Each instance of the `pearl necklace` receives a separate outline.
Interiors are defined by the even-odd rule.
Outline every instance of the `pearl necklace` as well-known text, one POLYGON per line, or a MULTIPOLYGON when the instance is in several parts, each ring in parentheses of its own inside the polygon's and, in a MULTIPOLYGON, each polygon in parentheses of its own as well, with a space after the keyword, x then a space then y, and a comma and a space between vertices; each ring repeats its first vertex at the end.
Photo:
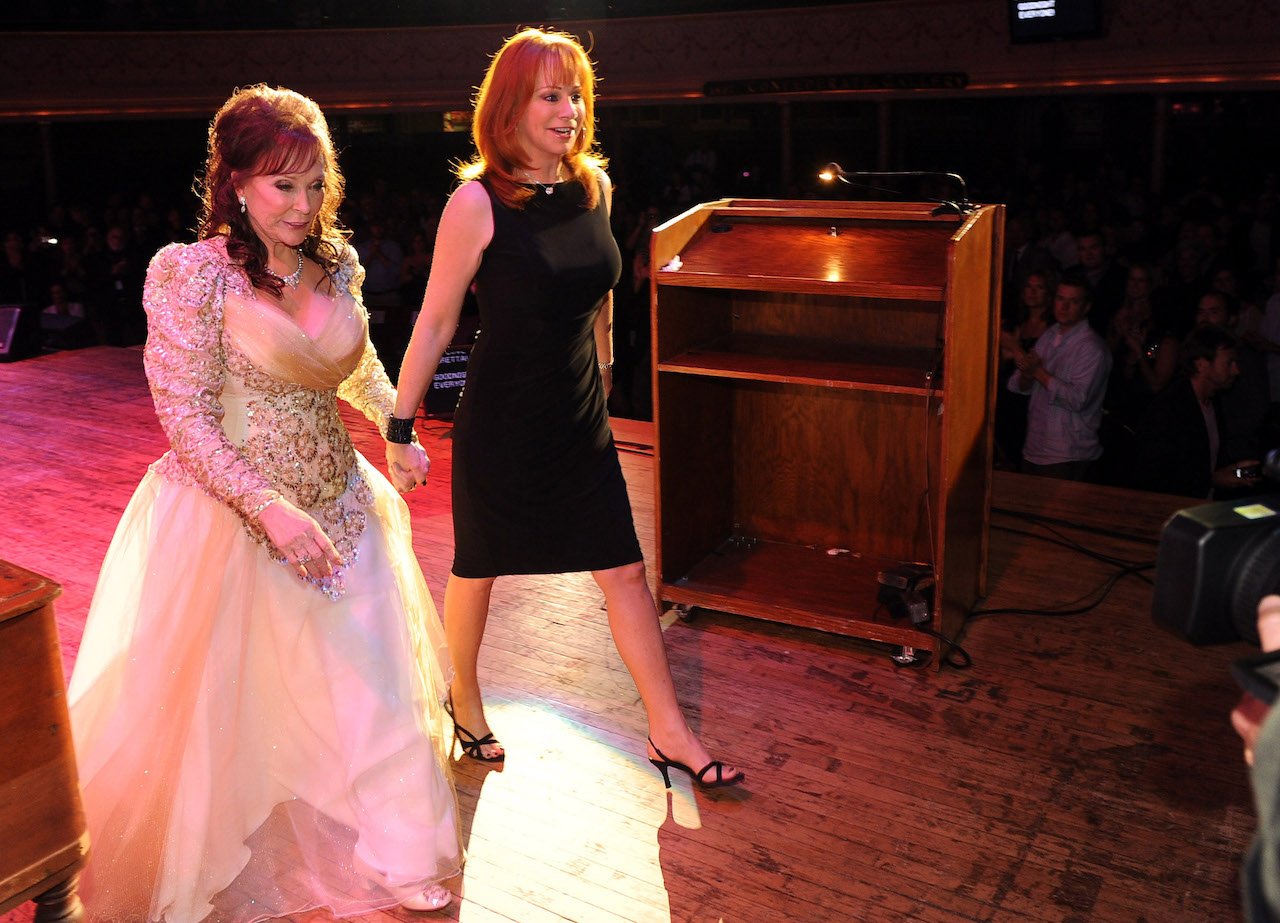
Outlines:
POLYGON ((539 188, 547 195, 551 195, 555 190, 555 183, 559 181, 559 168, 557 168, 557 179, 550 184, 545 184, 536 179, 528 170, 522 168, 521 171, 531 182, 539 188))
POLYGON ((266 266, 265 270, 268 274, 290 288, 295 288, 299 285, 304 265, 303 256, 300 249, 297 251, 298 263, 295 271, 286 276, 280 275, 266 266))

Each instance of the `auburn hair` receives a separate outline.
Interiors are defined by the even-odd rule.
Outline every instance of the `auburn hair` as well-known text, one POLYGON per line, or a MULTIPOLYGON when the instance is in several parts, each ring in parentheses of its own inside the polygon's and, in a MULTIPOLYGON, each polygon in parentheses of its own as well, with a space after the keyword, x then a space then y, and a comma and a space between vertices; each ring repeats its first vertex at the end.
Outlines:
POLYGON ((318 162, 323 166, 324 198, 301 249, 331 276, 346 245, 347 232, 339 226, 338 213, 343 197, 345 181, 338 166, 326 120, 315 102, 292 90, 259 84, 236 90, 216 114, 209 127, 207 162, 195 188, 201 199, 201 212, 197 230, 198 239, 226 236, 228 255, 244 268, 254 286, 279 296, 283 284, 266 270, 268 251, 241 209, 235 187, 251 176, 305 172, 318 162))
POLYGON ((596 81, 593 65, 585 49, 574 36, 553 30, 528 28, 507 39, 493 58, 475 98, 472 137, 477 153, 471 160, 458 166, 457 174, 462 181, 485 177, 498 198, 509 207, 522 208, 534 191, 516 181, 516 171, 527 164, 516 130, 544 73, 553 83, 580 87, 584 106, 583 120, 571 150, 561 159, 567 178, 581 182, 587 193, 586 208, 594 208, 601 192, 596 173, 604 169, 608 160, 595 148, 594 86, 596 81))

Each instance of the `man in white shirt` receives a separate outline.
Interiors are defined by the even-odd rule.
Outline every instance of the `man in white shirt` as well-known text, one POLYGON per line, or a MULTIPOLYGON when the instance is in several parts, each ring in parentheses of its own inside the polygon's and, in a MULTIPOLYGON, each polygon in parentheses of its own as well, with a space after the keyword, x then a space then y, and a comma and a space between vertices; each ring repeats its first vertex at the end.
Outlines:
POLYGON ((1054 324, 1040 337, 1032 351, 1021 351, 1014 357, 1017 368, 1008 381, 1010 391, 1030 395, 1027 434, 1023 451, 1023 470, 1028 473, 1082 481, 1092 465, 1103 453, 1098 431, 1102 420, 1102 404, 1111 367, 1111 355, 1104 340, 1085 322, 1091 306, 1090 288, 1081 274, 1069 273, 1058 283, 1054 296, 1054 324))

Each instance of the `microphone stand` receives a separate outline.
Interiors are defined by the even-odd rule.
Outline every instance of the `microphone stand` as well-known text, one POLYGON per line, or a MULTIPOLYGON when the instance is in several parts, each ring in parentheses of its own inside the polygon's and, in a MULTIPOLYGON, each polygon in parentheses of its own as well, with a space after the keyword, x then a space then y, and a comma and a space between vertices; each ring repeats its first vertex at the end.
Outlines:
POLYGON ((936 216, 950 213, 960 216, 967 215, 977 207, 967 199, 967 185, 963 177, 955 173, 926 171, 859 171, 853 172, 845 171, 838 163, 832 162, 827 164, 818 176, 825 180, 838 180, 848 185, 870 190, 900 195, 898 191, 876 186, 866 183, 854 183, 849 177, 866 178, 944 178, 953 182, 960 188, 960 200, 944 200, 925 197, 925 201, 937 203, 937 207, 930 214, 936 216))

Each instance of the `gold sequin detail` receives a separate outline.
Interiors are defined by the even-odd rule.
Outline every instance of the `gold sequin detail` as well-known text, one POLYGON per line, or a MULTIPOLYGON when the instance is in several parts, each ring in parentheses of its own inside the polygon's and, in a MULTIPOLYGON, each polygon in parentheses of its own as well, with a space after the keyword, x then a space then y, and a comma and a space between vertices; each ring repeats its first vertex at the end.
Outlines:
MULTIPOLYGON (((360 472, 350 438, 338 415, 337 398, 344 398, 381 429, 394 406, 395 392, 368 339, 354 370, 335 390, 315 390, 273 376, 256 367, 223 336, 223 303, 228 292, 250 299, 253 290, 243 272, 228 260, 223 239, 215 238, 188 245, 171 245, 158 252, 150 264, 143 298, 150 324, 144 362, 158 416, 172 448, 152 466, 169 481, 197 487, 240 513, 248 534, 276 561, 284 560, 257 523, 256 513, 280 495, 317 518, 348 566, 353 563, 374 497, 360 472), (236 445, 222 426, 226 410, 220 400, 229 378, 236 380, 236 392, 245 396, 245 433, 236 445)), ((340 293, 351 293, 360 312, 360 288, 364 273, 349 247, 334 280, 340 293)), ((340 572, 328 581, 309 581, 332 597, 342 593, 340 572)))

